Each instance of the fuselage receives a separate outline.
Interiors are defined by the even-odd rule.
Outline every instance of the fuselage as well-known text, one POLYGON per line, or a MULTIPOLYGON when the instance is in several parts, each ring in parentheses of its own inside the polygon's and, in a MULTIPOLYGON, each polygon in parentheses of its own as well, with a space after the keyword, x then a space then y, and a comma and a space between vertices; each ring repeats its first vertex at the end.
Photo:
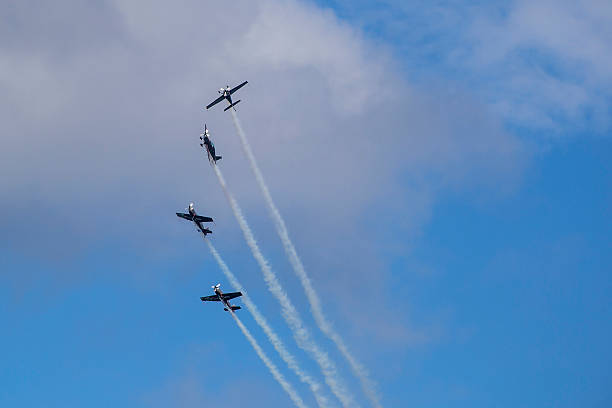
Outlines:
POLYGON ((215 148, 212 142, 209 138, 208 136, 205 136, 203 140, 203 143, 206 145, 207 149, 208 152, 210 156, 215 157, 215 148))
POLYGON ((195 218, 197 215, 194 208, 193 203, 190 203, 188 209, 189 213, 192 217, 192 220, 199 230, 205 235, 212 232, 210 230, 202 226, 202 223, 196 220, 195 218))
POLYGON ((189 212, 191 216, 195 219, 196 214, 197 215, 194 208, 193 203, 190 203, 188 209, 189 212))
POLYGON ((201 141, 200 146, 205 147, 209 160, 210 161, 216 163, 222 157, 216 155, 216 150, 214 145, 212 141, 209 136, 209 132, 205 124, 205 130, 200 136, 201 141))
POLYGON ((218 297, 220 301, 224 304, 224 308, 233 313, 232 307, 229 301, 229 300, 224 299, 222 291, 219 288, 215 287, 214 289, 215 293, 218 297))
POLYGON ((230 88, 229 85, 226 89, 222 88, 220 91, 225 99, 229 102, 229 105, 232 105, 232 100, 230 92, 230 88))

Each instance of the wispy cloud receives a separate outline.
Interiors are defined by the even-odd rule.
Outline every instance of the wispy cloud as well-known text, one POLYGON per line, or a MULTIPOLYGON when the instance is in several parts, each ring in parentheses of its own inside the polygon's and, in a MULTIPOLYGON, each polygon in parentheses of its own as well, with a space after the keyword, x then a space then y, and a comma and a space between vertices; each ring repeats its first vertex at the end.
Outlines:
POLYGON ((612 96, 612 30, 609 23, 612 18, 612 7, 606 1, 592 1, 579 4, 569 1, 544 1, 538 2, 518 1, 507 7, 504 13, 496 13, 489 10, 476 14, 466 35, 467 43, 472 46, 460 54, 465 58, 469 68, 490 78, 489 83, 497 83, 493 88, 496 93, 489 96, 504 106, 501 111, 508 119, 516 119, 527 125, 551 129, 563 133, 562 126, 569 125, 573 128, 592 128, 599 131, 607 129, 609 113, 606 109, 612 96))
POLYGON ((610 128, 610 101, 612 97, 612 77, 610 71, 612 64, 612 33, 609 22, 612 18, 612 12, 609 2, 600 0, 578 3, 570 1, 549 1, 475 2, 447 0, 437 2, 419 1, 408 2, 387 0, 373 8, 366 2, 349 2, 337 0, 334 5, 374 36, 381 37, 393 44, 394 50, 413 77, 428 84, 442 82, 447 86, 467 87, 511 126, 557 135, 587 130, 603 133, 610 128))

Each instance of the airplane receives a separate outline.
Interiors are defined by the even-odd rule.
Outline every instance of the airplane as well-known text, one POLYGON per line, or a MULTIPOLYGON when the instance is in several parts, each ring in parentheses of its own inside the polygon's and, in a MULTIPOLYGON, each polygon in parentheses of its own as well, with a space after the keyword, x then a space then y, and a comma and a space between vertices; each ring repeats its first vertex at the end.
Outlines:
POLYGON ((225 311, 231 311, 232 313, 242 308, 239 306, 232 306, 229 301, 231 299, 242 296, 242 292, 223 293, 220 289, 220 284, 211 287, 214 289, 215 295, 207 296, 199 298, 204 302, 209 301, 220 301, 223 303, 225 311))
POLYGON ((207 106, 206 107, 207 110, 216 104, 220 102, 225 99, 229 102, 229 106, 224 109, 225 112, 232 107, 235 111, 235 107, 233 107, 241 101, 239 100, 235 102, 232 102, 231 95, 239 89, 248 83, 248 80, 235 87, 231 89, 228 84, 227 88, 222 88, 218 91, 221 95, 207 106))
POLYGON ((188 209, 188 214, 184 213, 175 213, 179 217, 194 222, 199 231, 205 236, 212 233, 211 230, 202 226, 202 222, 213 222, 213 219, 210 217, 201 216, 196 214, 193 203, 190 203, 188 209))
POLYGON ((209 137, 209 132, 205 123, 205 129, 204 133, 200 134, 200 140, 203 142, 199 144, 201 147, 205 147, 208 155, 209 161, 215 163, 223 157, 217 156, 215 151, 215 147, 209 137))

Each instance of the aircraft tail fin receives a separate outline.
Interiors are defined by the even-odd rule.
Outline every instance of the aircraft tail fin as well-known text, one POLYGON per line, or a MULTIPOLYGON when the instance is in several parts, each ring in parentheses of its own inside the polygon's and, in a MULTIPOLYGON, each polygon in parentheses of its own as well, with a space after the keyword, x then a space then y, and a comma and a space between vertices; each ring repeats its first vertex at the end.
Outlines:
POLYGON ((230 105, 223 110, 226 111, 230 109, 230 108, 234 108, 234 110, 235 110, 234 106, 238 104, 241 100, 239 100, 235 102, 230 105))

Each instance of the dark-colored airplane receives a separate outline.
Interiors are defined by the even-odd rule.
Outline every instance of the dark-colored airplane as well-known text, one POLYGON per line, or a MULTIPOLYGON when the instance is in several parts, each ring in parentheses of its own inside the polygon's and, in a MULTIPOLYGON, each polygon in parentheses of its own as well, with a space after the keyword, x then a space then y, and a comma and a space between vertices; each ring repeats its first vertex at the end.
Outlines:
POLYGON ((203 142, 199 145, 205 148, 207 152, 209 160, 212 164, 212 162, 216 163, 218 159, 219 161, 222 157, 216 155, 215 147, 210 138, 208 129, 205 123, 205 129, 204 133, 200 134, 200 140, 203 142))
POLYGON ((242 296, 242 292, 236 292, 228 293, 224 294, 220 289, 220 284, 211 287, 214 289, 215 295, 208 296, 199 298, 204 302, 209 301, 221 301, 224 306, 224 310, 233 312, 242 308, 239 306, 232 306, 229 301, 231 299, 242 296))
POLYGON ((240 100, 233 102, 232 101, 231 95, 239 89, 248 83, 248 80, 235 87, 231 89, 228 84, 227 88, 222 88, 218 91, 221 95, 207 106, 206 105, 206 109, 208 109, 225 99, 229 102, 229 106, 224 109, 224 112, 231 108, 235 108, 234 106, 238 104, 240 100))
POLYGON ((190 203, 188 209, 188 213, 176 213, 177 216, 193 222, 201 233, 205 236, 212 233, 211 230, 202 226, 202 222, 213 222, 213 219, 210 217, 201 216, 196 214, 193 203, 190 203))

